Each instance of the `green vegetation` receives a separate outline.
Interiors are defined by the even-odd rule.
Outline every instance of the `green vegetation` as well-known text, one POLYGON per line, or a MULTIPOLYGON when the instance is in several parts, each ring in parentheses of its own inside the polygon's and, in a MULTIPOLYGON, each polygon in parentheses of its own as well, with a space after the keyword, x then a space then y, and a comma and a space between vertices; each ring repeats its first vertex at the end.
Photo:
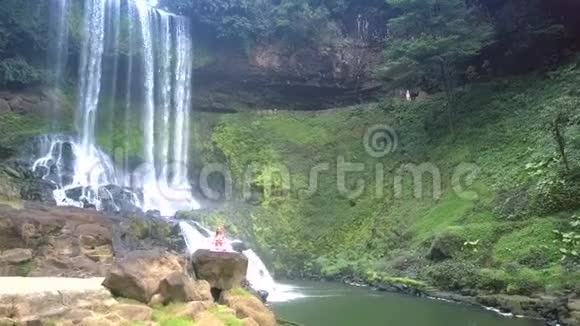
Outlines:
POLYGON ((279 37, 291 42, 320 42, 324 40, 324 35, 335 34, 339 31, 332 19, 345 13, 349 6, 356 2, 351 0, 330 1, 292 0, 285 0, 277 2, 266 1, 234 0, 219 1, 203 0, 194 2, 185 0, 162 0, 161 4, 173 10, 191 16, 194 22, 215 37, 219 39, 226 39, 230 41, 242 41, 242 45, 248 45, 260 39, 266 39, 270 37, 279 37))
POLYGON ((18 276, 20 276, 24 277, 29 275, 33 267, 32 262, 29 261, 29 262, 20 263, 17 267, 17 272, 18 276))
POLYGON ((220 305, 214 305, 207 310, 215 317, 221 321, 227 326, 243 326, 243 322, 235 316, 235 314, 228 308, 224 306, 220 305))
POLYGON ((160 306, 154 307, 153 320, 161 326, 191 326, 195 324, 191 318, 181 317, 175 317, 175 312, 176 312, 183 308, 184 304, 172 304, 168 306, 160 306))
MULTIPOLYGON (((181 303, 179 304, 173 304, 166 306, 158 306, 154 307, 153 315, 153 319, 159 326, 189 326, 198 325, 191 317, 176 317, 176 314, 184 309, 185 304, 181 303)), ((242 326, 243 322, 235 316, 235 314, 227 307, 220 305, 214 304, 206 311, 212 316, 224 323, 227 326, 242 326)))
POLYGON ((418 1, 414 0, 390 0, 389 4, 402 13, 389 21, 390 33, 389 45, 385 50, 385 64, 383 73, 389 78, 401 83, 420 85, 428 89, 433 88, 443 89, 447 96, 447 113, 449 117, 450 128, 453 128, 453 119, 454 91, 460 74, 464 71, 467 60, 475 56, 493 40, 494 29, 490 21, 478 4, 470 3, 460 0, 433 1, 429 0, 418 1))
MULTIPOLYGON (((271 166, 286 166, 291 174, 291 188, 285 189, 275 180, 271 198, 258 195, 264 192, 258 187, 254 188, 259 194, 248 201, 251 205, 239 233, 251 234, 266 252, 273 250, 272 264, 278 273, 293 275, 320 275, 330 277, 356 276, 370 281, 408 278, 452 290, 475 289, 482 291, 527 294, 545 291, 557 293, 577 286, 574 260, 561 260, 563 249, 571 253, 575 235, 556 233, 565 230, 579 204, 566 199, 578 196, 578 180, 573 172, 566 173, 555 141, 547 125, 561 112, 577 116, 578 94, 574 87, 580 80, 580 72, 574 63, 549 74, 548 79, 532 76, 475 84, 467 91, 457 94, 455 137, 448 130, 444 108, 445 96, 435 95, 410 102, 394 100, 317 113, 281 112, 265 115, 248 113, 220 116, 221 122, 211 135, 206 135, 205 161, 223 158, 231 168, 234 180, 238 186, 245 166, 253 162, 257 173, 271 173, 271 166), (395 152, 378 159, 367 154, 363 142, 366 129, 377 124, 387 124, 397 131, 398 145, 395 152), (441 196, 434 196, 432 179, 428 172, 422 180, 423 195, 415 199, 412 173, 402 173, 402 193, 397 196, 394 185, 400 166, 410 162, 417 164, 428 162, 437 167, 441 175, 441 196), (355 189, 357 179, 364 180, 365 190, 356 196, 348 196, 338 191, 336 170, 341 156, 345 162, 362 163, 366 168, 346 176, 346 188, 355 189), (463 162, 477 166, 473 181, 464 173, 460 180, 463 189, 459 191, 452 175, 463 162), (317 191, 308 193, 310 169, 322 163, 328 163, 328 168, 319 173, 317 191), (382 164, 385 172, 384 184, 377 188, 375 181, 376 164, 382 164), (552 162, 548 166, 536 162, 552 162)), ((571 171, 578 171, 580 142, 571 132, 578 129, 576 120, 570 119, 562 127, 571 171)))
POLYGON ((48 3, 31 0, 5 0, 0 9, 0 86, 19 86, 41 82, 48 76, 42 71, 47 47, 48 3))
POLYGON ((249 297, 253 296, 249 291, 243 288, 234 288, 230 290, 229 290, 232 295, 236 296, 249 297))
MULTIPOLYGON (((192 171, 212 162, 226 163, 233 178, 235 201, 222 211, 191 215, 207 224, 226 222, 229 232, 252 239, 279 273, 291 276, 356 277, 372 282, 400 283, 416 287, 432 285, 451 290, 473 289, 513 294, 556 293, 578 288, 580 161, 580 64, 573 60, 568 47, 574 38, 559 4, 544 13, 540 1, 514 1, 500 5, 489 1, 431 0, 292 0, 270 1, 234 0, 165 0, 162 5, 193 18, 195 38, 203 45, 196 48, 194 67, 210 66, 216 59, 213 46, 248 50, 258 44, 300 49, 337 49, 354 39, 355 19, 368 15, 379 20, 375 29, 378 52, 385 43, 384 59, 373 72, 384 77, 386 86, 403 85, 429 91, 411 102, 388 96, 379 101, 321 112, 288 112, 270 108, 232 115, 195 114, 196 133, 189 136, 197 151, 192 171), (372 145, 391 149, 382 155, 374 155, 365 142, 376 140, 366 133, 376 126, 388 125, 396 132, 372 145), (515 77, 499 77, 511 72, 539 70, 542 72, 515 77), (553 70, 547 70, 566 58, 572 62, 553 70), (217 120, 215 127, 203 123, 217 120)), ((5 0, 0 10, 0 87, 25 88, 51 81, 45 67, 49 39, 47 1, 5 0)), ((143 140, 138 106, 129 108, 104 87, 99 103, 97 141, 106 151, 138 163, 143 140)), ((9 108, 0 114, 0 151, 13 150, 23 138, 52 131, 41 114, 11 112, 9 108)), ((164 239, 171 233, 167 226, 129 218, 126 225, 136 242, 147 238, 164 239)), ((78 61, 81 15, 81 1, 70 2, 70 61, 78 61)), ((239 323, 229 312, 216 305, 211 312, 230 326, 239 323)), ((172 318, 165 310, 156 312, 161 325, 181 325, 190 321, 172 318)), ((226 182, 217 177, 209 184, 226 193, 226 182)), ((126 41, 130 26, 123 20, 121 42, 126 41)), ((72 118, 66 118, 61 129, 72 130, 72 118)), ((334 75, 339 66, 327 68, 334 75)))
POLYGON ((385 51, 386 59, 385 74, 390 78, 402 82, 425 83, 427 79, 431 79, 430 83, 444 83, 441 88, 447 91, 453 90, 457 77, 457 69, 461 71, 466 68, 457 65, 465 64, 465 60, 478 54, 493 38, 494 28, 479 5, 458 0, 433 1, 429 0, 416 1, 412 0, 392 0, 387 2, 402 14, 390 20, 389 25, 391 31, 389 45, 385 51))
POLYGON ((37 69, 30 65, 23 58, 19 57, 17 58, 11 58, 0 61, 0 85, 13 84, 34 84, 43 81, 44 75, 37 69))
POLYGON ((554 232, 557 236, 557 241, 555 241, 559 246, 559 250, 562 255, 562 260, 570 260, 576 263, 580 263, 580 217, 577 215, 573 215, 569 224, 569 228, 562 231, 558 230, 554 230, 554 232))
POLYGON ((138 240, 151 239, 155 239, 161 241, 168 241, 171 235, 171 227, 165 220, 157 219, 146 219, 141 217, 133 216, 128 216, 126 223, 127 234, 131 239, 138 240))

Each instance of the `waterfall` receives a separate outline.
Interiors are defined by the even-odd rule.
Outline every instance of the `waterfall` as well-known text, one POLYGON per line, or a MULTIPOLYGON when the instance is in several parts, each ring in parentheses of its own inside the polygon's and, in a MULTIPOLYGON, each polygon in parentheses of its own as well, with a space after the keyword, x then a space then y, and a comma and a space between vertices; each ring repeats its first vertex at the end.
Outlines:
POLYGON ((144 154, 146 167, 141 174, 145 210, 157 209, 164 215, 171 214, 180 209, 198 209, 199 206, 192 196, 187 171, 189 146, 188 137, 190 133, 189 112, 191 108, 192 68, 193 54, 189 23, 187 19, 154 9, 144 2, 136 2, 143 40, 143 52, 142 56, 144 71, 143 85, 144 93, 144 113, 143 117, 144 131, 144 154))
MULTIPOLYGON (((254 251, 250 249, 241 252, 248 258, 248 267, 246 275, 246 278, 254 290, 265 290, 271 295, 276 293, 276 284, 264 263, 254 251)), ((188 253, 191 254, 195 253, 198 249, 211 249, 212 247, 211 242, 212 232, 196 222, 181 221, 179 224, 182 235, 185 241, 188 253)), ((231 251, 231 239, 226 239, 226 246, 231 251)))
POLYGON ((79 71, 80 82, 78 111, 80 124, 78 128, 81 134, 81 142, 83 150, 88 151, 89 147, 95 143, 95 121, 101 86, 102 62, 102 57, 104 49, 105 26, 105 9, 108 1, 96 0, 85 0, 85 10, 83 22, 83 39, 81 53, 81 61, 79 71))
MULTIPOLYGON (((76 111, 78 137, 54 135, 42 141, 51 143, 40 146, 33 169, 56 185, 55 198, 59 205, 85 206, 87 203, 102 208, 102 202, 113 196, 109 190, 115 185, 130 188, 136 195, 130 197, 131 204, 145 210, 159 210, 163 216, 171 216, 179 209, 198 209, 199 205, 193 197, 191 186, 188 180, 189 144, 193 53, 189 19, 167 13, 152 7, 157 1, 133 0, 84 0, 81 49, 78 71, 78 103, 76 111), (112 160, 98 145, 113 144, 112 135, 97 135, 99 130, 114 131, 113 124, 121 125, 126 147, 131 138, 129 132, 135 115, 141 116, 142 144, 142 164, 132 170, 126 149, 110 148, 116 156, 112 160), (122 55, 126 58, 123 68, 127 78, 119 81, 118 74, 122 55), (125 101, 119 113, 112 104, 122 96, 125 101), (122 38, 128 41, 126 54, 120 50, 122 38), (119 85, 125 85, 125 94, 118 94, 119 85), (77 190, 81 190, 81 196, 68 196, 77 190), (124 29, 122 22, 127 22, 128 28, 124 29), (123 123, 114 120, 122 116, 123 123), (109 110, 102 111, 108 104, 109 110)), ((59 15, 54 54, 62 63, 66 53, 67 29, 66 0, 56 0, 55 16, 59 15)), ((61 77, 64 66, 56 63, 55 74, 61 77)))
MULTIPOLYGON (((190 22, 185 18, 155 9, 156 0, 84 0, 80 56, 78 71, 78 100, 76 111, 77 135, 52 134, 39 137, 34 141, 36 156, 31 168, 36 174, 56 186, 53 195, 58 205, 85 207, 94 205, 97 209, 117 211, 159 210, 162 216, 170 217, 179 209, 198 209, 199 205, 192 195, 192 188, 188 180, 190 117, 192 97, 193 46, 190 22), (142 138, 141 163, 137 168, 132 168, 127 148, 110 148, 109 156, 100 146, 114 145, 113 134, 116 126, 121 128, 121 137, 126 147, 135 135, 132 131, 136 117, 140 118, 138 132, 142 138)), ((53 0, 56 32, 53 52, 56 86, 60 87, 66 65, 68 34, 67 0, 53 0)), ((254 289, 267 291, 275 297, 277 286, 261 259, 251 250, 244 250, 249 264, 246 277, 254 289)), ((190 255, 200 249, 211 249, 211 232, 198 223, 179 222, 190 255)), ((231 241, 227 240, 226 250, 232 250, 231 241)))
MULTIPOLYGON (((68 27, 68 0, 55 0, 55 5, 51 6, 49 19, 51 28, 49 35, 54 41, 49 47, 47 56, 48 66, 53 75, 53 86, 58 89, 64 85, 64 80, 65 70, 68 54, 68 36, 69 32, 68 27)), ((57 130, 61 119, 59 112, 60 103, 56 101, 51 101, 50 105, 51 123, 51 129, 57 130)))
POLYGON ((101 185, 108 185, 114 178, 115 171, 113 163, 107 155, 94 146, 90 146, 86 149, 82 147, 74 137, 63 135, 45 135, 37 138, 36 143, 38 147, 37 152, 45 154, 33 163, 32 169, 44 179, 54 184, 56 188, 53 192, 54 197, 58 205, 83 207, 87 202, 100 208, 101 202, 98 195, 101 185), (87 166, 98 163, 88 170, 87 166))
POLYGON ((272 277, 267 268, 263 262, 259 257, 253 250, 249 249, 242 252, 248 259, 248 268, 246 277, 250 284, 260 290, 265 290, 270 293, 274 293, 276 288, 275 283, 272 277))
POLYGON ((68 26, 67 22, 68 16, 68 0, 55 0, 56 4, 50 8, 50 21, 53 28, 50 34, 54 41, 51 45, 48 55, 48 66, 51 67, 54 75, 54 83, 56 87, 62 86, 65 66, 68 53, 68 26))
POLYGON ((368 41, 369 37, 370 37, 369 32, 369 22, 362 14, 358 14, 357 16, 356 23, 356 34, 359 40, 363 42, 368 41))

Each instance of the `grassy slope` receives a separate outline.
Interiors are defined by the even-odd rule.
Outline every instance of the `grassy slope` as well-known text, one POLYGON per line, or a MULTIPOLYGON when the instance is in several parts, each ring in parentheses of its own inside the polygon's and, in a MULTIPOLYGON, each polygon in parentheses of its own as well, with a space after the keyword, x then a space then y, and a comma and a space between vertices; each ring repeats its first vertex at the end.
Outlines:
MULTIPOLYGON (((252 232, 262 246, 275 250, 274 266, 280 271, 306 272, 334 275, 355 274, 360 276, 381 274, 425 279, 447 288, 500 286, 497 290, 518 293, 541 290, 558 291, 565 287, 578 287, 579 277, 562 266, 552 230, 561 227, 572 211, 538 211, 534 198, 539 178, 526 169, 526 164, 542 162, 555 156, 556 146, 546 125, 562 110, 578 116, 580 69, 573 64, 542 77, 532 76, 476 85, 460 94, 456 107, 454 133, 449 132, 442 96, 434 96, 409 103, 399 101, 365 105, 322 112, 266 112, 220 116, 220 126, 212 133, 211 151, 205 151, 206 160, 212 161, 219 150, 223 151, 234 172, 250 162, 259 162, 262 167, 283 164, 291 170, 292 190, 285 196, 272 198, 251 214, 252 232), (410 162, 418 164, 428 162, 436 165, 442 172, 443 195, 438 199, 413 197, 410 176, 404 179, 403 198, 393 198, 393 175, 401 165, 410 162), (309 168, 326 161, 335 172, 339 155, 349 162, 366 163, 365 172, 352 174, 347 184, 354 184, 356 178, 365 178, 367 186, 363 195, 355 199, 347 199, 336 190, 336 172, 322 173, 317 193, 309 197, 304 196, 309 168), (362 144, 365 131, 374 124, 386 124, 397 130, 399 145, 396 151, 381 159, 370 158, 362 144), (475 246, 460 246, 451 261, 436 263, 424 259, 434 238, 452 232, 465 241, 478 241, 475 246), (455 166, 464 162, 475 163, 481 171, 469 189, 477 193, 477 199, 463 199, 451 190, 451 174, 455 166), (466 275, 458 287, 440 279, 458 265, 463 271, 475 267, 474 275, 466 275), (376 163, 382 163, 386 172, 384 194, 377 197, 373 181, 376 163), (523 190, 530 198, 521 201, 517 191, 523 190)), ((569 149, 576 165, 579 147, 576 126, 566 130, 570 142, 569 149)), ((424 189, 430 190, 430 182, 424 181, 424 189)))

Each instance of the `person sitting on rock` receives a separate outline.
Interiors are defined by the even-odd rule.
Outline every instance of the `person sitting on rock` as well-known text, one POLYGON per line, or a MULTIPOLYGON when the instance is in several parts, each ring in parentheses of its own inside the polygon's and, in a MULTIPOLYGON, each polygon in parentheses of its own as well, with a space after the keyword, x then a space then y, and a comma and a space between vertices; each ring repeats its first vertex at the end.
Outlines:
POLYGON ((227 245, 225 235, 225 227, 221 224, 217 226, 216 230, 212 243, 215 251, 227 251, 227 245))

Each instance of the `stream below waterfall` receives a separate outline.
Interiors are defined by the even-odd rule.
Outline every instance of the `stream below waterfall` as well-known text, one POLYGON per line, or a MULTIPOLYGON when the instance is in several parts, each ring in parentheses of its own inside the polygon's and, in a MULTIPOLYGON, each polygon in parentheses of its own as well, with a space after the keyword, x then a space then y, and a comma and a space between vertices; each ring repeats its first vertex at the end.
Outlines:
POLYGON ((273 309, 278 317, 307 326, 320 326, 324 325, 341 326, 405 326, 409 325, 418 326, 540 326, 545 324, 541 321, 519 318, 505 317, 491 311, 487 311, 479 307, 389 293, 373 291, 367 288, 350 286, 338 283, 314 282, 289 282, 281 286, 281 296, 286 300, 270 303, 273 309))

